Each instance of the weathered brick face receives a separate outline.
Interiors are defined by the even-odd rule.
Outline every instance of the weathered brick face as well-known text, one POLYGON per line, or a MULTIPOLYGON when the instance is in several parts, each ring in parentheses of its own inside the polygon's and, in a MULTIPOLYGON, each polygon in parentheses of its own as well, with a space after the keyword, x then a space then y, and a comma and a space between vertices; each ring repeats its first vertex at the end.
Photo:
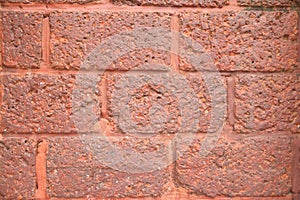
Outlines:
POLYGON ((1 128, 1 132, 14 133, 59 133, 61 132, 66 133, 74 131, 74 126, 70 119, 71 113, 72 101, 71 96, 74 85, 75 77, 72 75, 34 75, 29 74, 25 75, 4 75, 2 78, 2 83, 4 86, 4 91, 1 110, 2 119, 1 128))
POLYGON ((236 99, 235 103, 236 107, 235 115, 237 119, 234 126, 235 130, 240 133, 250 133, 254 131, 262 131, 263 133, 270 132, 287 131, 298 132, 299 120, 299 90, 300 86, 299 77, 295 76, 281 75, 251 75, 246 74, 237 76, 236 85, 236 91, 235 95, 236 99))
POLYGON ((300 128, 299 29, 299 0, 79 0, 0 0, 0 200, 13 199, 63 200, 74 199, 158 199, 274 200, 300 200, 300 128))
MULTIPOLYGON (((170 15, 166 13, 145 13, 137 12, 139 13, 125 12, 55 12, 50 15, 51 37, 51 65, 56 69, 79 69, 82 61, 93 49, 100 45, 102 41, 115 34, 117 34, 123 31, 128 31, 139 28, 146 27, 164 28, 170 31, 170 15)), ((107 66, 97 66, 99 70, 104 68, 107 66)))
POLYGON ((43 16, 41 13, 33 12, 12 12, 8 11, 6 12, 1 12, 2 26, 3 50, 3 65, 7 67, 30 68, 39 68, 41 63, 42 53, 42 22, 43 16))
MULTIPOLYGON (((184 34, 192 38, 194 42, 198 42, 212 59, 219 71, 261 71, 265 72, 282 71, 288 71, 296 69, 297 41, 297 22, 298 16, 296 11, 285 12, 251 11, 233 11, 209 12, 183 12, 179 14, 180 20, 180 31, 184 34)), ((180 64, 180 68, 187 71, 194 70, 183 58, 180 64)), ((183 54, 186 50, 183 46, 181 50, 183 54)), ((197 68, 201 67, 201 59, 199 59, 199 66, 197 68)))
MULTIPOLYGON (((263 137, 238 137, 231 141, 220 139, 211 152, 203 158, 199 153, 196 153, 204 142, 204 138, 195 139, 195 143, 190 146, 190 149, 183 153, 177 162, 176 172, 178 176, 178 184, 189 189, 190 191, 211 196, 225 195, 226 196, 280 196, 285 195, 289 192, 291 185, 291 169, 290 162, 292 154, 291 151, 291 142, 290 138, 285 136, 263 137)), ((183 142, 179 142, 177 145, 180 153, 181 146, 183 142)))
POLYGON ((131 139, 122 137, 118 138, 107 138, 90 137, 85 139, 78 137, 64 137, 49 140, 47 168, 48 185, 47 190, 50 197, 78 198, 90 195, 96 197, 106 198, 109 197, 123 197, 128 196, 132 197, 153 196, 159 196, 166 190, 171 177, 171 169, 168 165, 168 160, 172 159, 170 146, 163 141, 147 139, 131 139), (163 157, 165 162, 164 168, 159 169, 152 166, 153 162, 147 164, 144 168, 140 168, 140 172, 132 173, 135 169, 134 163, 145 162, 143 155, 132 159, 127 159, 130 157, 118 157, 121 155, 115 155, 115 164, 108 165, 107 155, 106 151, 112 152, 108 146, 107 139, 111 142, 118 151, 127 150, 139 153, 146 154, 155 152, 159 152, 150 160, 161 160, 163 157), (90 144, 94 143, 98 146, 86 145, 87 141, 90 144), (74 144, 77 147, 75 152, 73 148, 74 144), (108 168, 115 165, 115 169, 108 168))
POLYGON ((0 144, 0 160, 1 158, 0 167, 0 171, 1 175, 0 182, 0 199, 35 199, 36 182, 35 165, 36 141, 31 139, 21 138, 18 139, 8 138, 6 139, 1 139, 0 144))
POLYGON ((53 4, 58 3, 62 4, 66 3, 79 4, 94 3, 101 4, 105 2, 104 0, 1 0, 0 2, 7 3, 22 3, 27 4, 40 3, 53 4))
POLYGON ((182 0, 173 0, 175 1, 159 0, 150 1, 144 0, 113 0, 113 4, 114 3, 117 5, 121 5, 123 4, 128 5, 132 5, 151 6, 161 6, 165 7, 165 6, 188 7, 192 6, 193 7, 207 7, 214 8, 218 7, 220 8, 225 6, 229 4, 229 1, 227 0, 212 0, 214 1, 204 0, 197 1, 189 0, 184 1, 182 0))
POLYGON ((245 6, 250 6, 273 7, 280 7, 293 6, 297 6, 297 5, 299 1, 293 0, 271 0, 273 1, 267 0, 238 0, 238 5, 245 6))
MULTIPOLYGON (((226 83, 224 77, 220 77, 216 74, 212 73, 206 74, 191 74, 182 77, 176 80, 171 76, 167 76, 167 72, 162 72, 166 76, 136 74, 128 75, 120 74, 113 76, 109 76, 107 81, 108 91, 108 112, 114 131, 120 131, 124 133, 129 129, 133 131, 139 130, 145 134, 150 133, 155 134, 159 133, 164 134, 175 134, 179 132, 184 132, 205 133, 209 131, 216 131, 221 128, 223 122, 227 116, 226 107, 226 95, 221 92, 226 87, 226 83), (180 121, 180 117, 185 117, 182 112, 186 112, 192 116, 200 116, 194 127, 186 126, 180 121), (167 114, 165 115, 156 111, 156 117, 160 120, 157 120, 151 125, 153 119, 151 119, 151 107, 163 107, 167 114), (125 119, 122 117, 124 109, 120 109, 121 105, 125 105, 125 99, 131 97, 128 103, 130 112, 133 114, 125 119), (188 99, 195 94, 198 98, 196 102, 188 101, 180 102, 180 97, 184 96, 188 99), (220 112, 214 115, 212 113, 212 101, 220 112), (215 91, 221 90, 219 94, 213 94, 208 85, 213 86, 215 91), (177 85, 181 83, 186 85, 192 89, 188 92, 184 86, 184 88, 177 85), (136 126, 128 127, 123 123, 130 123, 131 120, 136 126), (126 88, 129 92, 125 92, 119 88, 126 88), (147 131, 146 126, 154 127, 147 131), (124 104, 116 103, 121 101, 124 102, 124 104), (195 109, 199 112, 198 115, 195 113, 195 109), (133 83, 132 80, 140 80, 133 83), (154 128, 159 126, 164 125, 160 128, 154 128), (124 131, 121 126, 126 127, 124 131)), ((186 120, 187 124, 192 124, 196 120, 193 118, 186 120)))

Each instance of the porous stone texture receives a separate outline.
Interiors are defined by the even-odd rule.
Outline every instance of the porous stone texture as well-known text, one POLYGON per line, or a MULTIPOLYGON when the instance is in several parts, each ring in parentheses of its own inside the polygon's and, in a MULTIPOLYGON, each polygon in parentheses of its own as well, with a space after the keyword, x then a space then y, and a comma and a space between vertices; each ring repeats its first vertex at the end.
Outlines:
MULTIPOLYGON (((127 39, 134 43, 139 37, 142 41, 144 36, 146 42, 153 37, 148 38, 144 35, 135 33, 139 35, 130 35, 130 32, 140 28, 160 28, 169 31, 170 29, 170 24, 171 14, 154 12, 145 13, 137 12, 136 13, 123 11, 117 12, 102 12, 92 11, 90 12, 54 12, 50 14, 51 40, 50 39, 51 53, 51 64, 54 69, 80 69, 80 67, 89 54, 96 50, 89 58, 95 62, 88 67, 84 66, 81 68, 96 69, 106 69, 110 67, 100 63, 110 59, 112 60, 112 66, 118 65, 120 69, 125 70, 131 69, 121 63, 114 63, 114 61, 121 58, 114 58, 113 55, 122 52, 130 54, 134 50, 129 49, 129 44, 123 42, 127 39), (128 33, 126 38, 112 39, 111 43, 108 37, 112 38, 123 32, 127 32, 128 33), (101 62, 97 62, 98 56, 103 56, 104 52, 108 55, 105 58, 101 59, 101 62), (111 52, 105 52, 110 48, 111 52), (112 47, 112 43, 117 44, 112 47)), ((145 56, 157 58, 158 61, 161 56, 165 61, 167 59, 165 55, 160 55, 161 52, 153 53, 149 50, 144 50, 140 45, 136 44, 137 48, 135 56, 136 56, 135 62, 145 63, 145 56)), ((164 45, 168 51, 170 48, 170 38, 159 38, 169 41, 168 45, 164 45)), ((158 33, 156 37, 160 36, 158 33)))
POLYGON ((26 4, 37 3, 45 3, 49 4, 58 3, 64 3, 79 4, 94 3, 101 4, 106 2, 103 0, 0 0, 0 2, 7 3, 22 3, 26 4))
POLYGON ((170 180, 170 167, 167 165, 173 163, 169 161, 171 155, 170 148, 166 141, 162 141, 144 138, 114 138, 110 137, 104 138, 92 136, 66 137, 48 139, 49 144, 47 156, 47 192, 50 197, 70 198, 91 197, 99 197, 103 198, 116 197, 132 197, 130 198, 149 196, 159 196, 165 191, 170 180), (137 153, 132 157, 130 156, 132 152, 137 153), (73 150, 75 145, 76 151, 73 150))
POLYGON ((46 1, 48 3, 67 3, 76 4, 80 4, 93 3, 102 4, 106 2, 105 0, 43 0, 46 1))
POLYGON ((235 100, 235 115, 236 119, 234 125, 234 129, 239 133, 254 133, 263 132, 261 133, 284 131, 290 131, 295 133, 299 133, 299 92, 300 84, 299 77, 295 75, 289 75, 285 74, 279 75, 259 75, 241 74, 236 77, 235 100))
POLYGON ((117 5, 131 5, 150 6, 170 6, 181 7, 185 6, 198 7, 210 7, 214 8, 216 7, 221 8, 229 4, 229 0, 211 0, 213 1, 205 0, 201 0, 197 1, 191 0, 176 0, 172 1, 164 0, 113 0, 113 3, 117 5))
POLYGON ((199 195, 201 194, 213 197, 222 195, 229 196, 243 196, 256 197, 274 196, 274 197, 287 195, 290 191, 291 185, 291 162, 292 158, 291 141, 290 136, 271 135, 265 136, 239 137, 231 139, 220 138, 209 153, 203 155, 199 153, 204 144, 204 137, 195 138, 193 142, 184 153, 179 151, 187 144, 183 140, 178 142, 176 146, 178 152, 183 154, 177 161, 175 174, 176 174, 177 185, 185 188, 189 191, 199 195))
POLYGON ((143 73, 123 74, 119 74, 108 76, 107 81, 108 114, 110 123, 114 132, 121 132, 126 134, 131 132, 145 134, 172 134, 180 132, 188 132, 199 133, 214 132, 220 129, 225 121, 227 114, 226 106, 227 102, 226 84, 224 78, 218 74, 204 74, 206 73, 190 74, 185 76, 177 73, 173 74, 170 72, 164 72, 161 74, 147 74, 143 73))
POLYGON ((238 11, 230 10, 228 11, 205 12, 199 11, 187 11, 179 13, 180 25, 180 32, 191 39, 199 45, 201 50, 193 51, 193 45, 186 45, 182 38, 180 42, 180 68, 187 71, 202 70, 239 71, 262 71, 266 72, 281 71, 290 71, 296 69, 297 49, 297 22, 298 16, 296 11, 238 11), (192 58, 198 60, 192 67, 189 62, 187 52, 194 52, 200 56, 192 58), (206 66, 207 60, 212 60, 217 69, 213 69, 210 65, 206 66), (201 51, 206 52, 207 56, 201 56, 201 51))
POLYGON ((295 196, 299 197, 300 191, 300 138, 299 136, 295 136, 293 142, 293 167, 292 172, 294 175, 292 179, 293 183, 292 192, 296 193, 295 196), (299 193, 298 195, 296 194, 299 193))
POLYGON ((25 138, 0 138, 0 175, 0 199, 35 199, 36 181, 35 165, 36 143, 34 140, 25 138))
POLYGON ((38 12, 10 11, 1 11, 2 35, 2 52, 3 60, 2 58, 3 65, 7 67, 18 68, 39 68, 40 66, 42 55, 42 26, 43 14, 38 12))
POLYGON ((26 4, 33 3, 42 3, 47 1, 45 0, 0 0, 0 3, 22 3, 26 4))
POLYGON ((247 6, 264 7, 280 7, 293 6, 297 6, 298 3, 297 0, 237 0, 238 4, 238 5, 243 6, 247 6))
POLYGON ((4 89, 1 110, 2 119, 0 131, 4 133, 69 133, 78 131, 76 126, 82 121, 82 117, 88 118, 87 114, 79 116, 78 112, 82 113, 84 109, 93 109, 95 116, 99 116, 100 104, 98 99, 100 95, 99 90, 93 91, 90 96, 86 96, 88 90, 91 90, 98 87, 98 85, 89 86, 92 78, 85 78, 83 84, 76 82, 76 75, 40 74, 26 74, 24 75, 3 75, 0 79, 4 89))

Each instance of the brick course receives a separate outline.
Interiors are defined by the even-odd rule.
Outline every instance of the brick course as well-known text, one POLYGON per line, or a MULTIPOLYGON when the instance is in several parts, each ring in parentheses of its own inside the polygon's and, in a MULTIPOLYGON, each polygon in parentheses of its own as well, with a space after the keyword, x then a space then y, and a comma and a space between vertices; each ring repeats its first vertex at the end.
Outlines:
POLYGON ((139 199, 150 199, 283 200, 300 199, 300 167, 299 64, 299 0, 203 0, 199 1, 185 0, 111 0, 0 0, 0 199, 47 199, 51 200, 84 199, 116 199, 120 200, 139 199))

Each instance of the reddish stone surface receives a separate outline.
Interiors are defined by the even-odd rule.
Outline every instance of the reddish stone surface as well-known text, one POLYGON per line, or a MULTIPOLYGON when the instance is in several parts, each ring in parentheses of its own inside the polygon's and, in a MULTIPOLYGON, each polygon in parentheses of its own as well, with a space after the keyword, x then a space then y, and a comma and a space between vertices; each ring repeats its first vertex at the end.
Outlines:
POLYGON ((0 0, 0 2, 9 3, 22 3, 26 4, 33 3, 51 3, 49 4, 56 3, 67 3, 78 4, 95 3, 103 3, 106 1, 102 0, 0 0))
POLYGON ((159 196, 166 190, 167 184, 170 180, 170 170, 168 167, 159 169, 152 171, 146 171, 147 166, 156 168, 152 163, 144 164, 149 160, 144 160, 144 154, 153 153, 151 160, 162 160, 162 157, 165 163, 169 158, 170 150, 165 141, 133 138, 110 138, 102 139, 91 135, 86 137, 86 140, 78 137, 65 137, 48 139, 49 144, 47 156, 47 192, 50 197, 76 198, 83 197, 99 197, 103 198, 110 197, 128 197, 159 196), (128 154, 124 158, 120 152, 127 150, 137 152, 139 156, 127 162, 128 154), (115 155, 108 147, 108 141, 113 143, 118 150, 115 155), (131 173, 136 166, 141 170, 145 169, 145 172, 139 173, 131 173), (110 163, 117 161, 115 168, 110 168, 111 165, 106 165, 107 158, 110 163), (92 152, 90 144, 94 144, 95 149, 92 152), (121 169, 125 171, 117 170, 121 169))
POLYGON ((146 0, 113 0, 113 3, 119 5, 123 5, 123 4, 127 5, 131 5, 150 6, 172 6, 181 7, 185 6, 202 7, 218 7, 220 8, 224 6, 229 4, 229 1, 227 0, 215 0, 211 1, 207 0, 201 0, 197 1, 189 0, 175 0, 171 1, 161 0, 156 0, 152 1, 146 0))
POLYGON ((114 61, 114 63, 108 66, 106 70, 112 71, 115 70, 120 70, 124 71, 131 70, 131 71, 136 70, 150 70, 167 71, 170 66, 170 57, 169 52, 163 51, 157 51, 149 49, 141 49, 139 50, 133 51, 127 54, 122 56, 114 61), (156 67, 153 65, 163 65, 167 68, 165 69, 160 67, 156 67))
POLYGON ((291 131, 295 133, 299 133, 299 92, 300 84, 299 77, 285 74, 283 75, 255 75, 246 74, 242 75, 238 75, 235 82, 236 86, 235 91, 235 114, 236 118, 234 128, 239 133, 248 133, 263 132, 261 133, 284 131, 291 131))
POLYGON ((6 11, 1 12, 2 28, 2 37, 3 57, 2 61, 4 66, 8 67, 29 68, 39 68, 41 60, 42 54, 42 24, 43 14, 36 12, 28 12, 6 11))
POLYGON ((0 141, 0 175, 0 199, 34 199, 35 191, 36 188, 35 167, 36 142, 34 140, 25 138, 2 138, 0 141))
MULTIPOLYGON (((297 47, 297 21, 298 17, 297 12, 292 11, 288 12, 284 11, 280 12, 254 11, 219 11, 217 12, 182 12, 179 14, 180 22, 180 31, 188 37, 189 37, 202 46, 203 51, 207 53, 214 62, 218 69, 222 71, 284 71, 296 69, 297 47)), ((190 71, 195 69, 191 67, 185 57, 182 57, 180 64, 180 69, 190 71)), ((215 70, 210 67, 204 66, 208 57, 200 57, 198 63, 197 69, 215 70)), ((189 46, 185 46, 181 44, 180 49, 182 55, 191 50, 189 46)))
POLYGON ((203 138, 196 138, 186 152, 180 152, 186 145, 183 140, 178 142, 176 147, 178 152, 183 153, 182 157, 177 160, 176 173, 177 186, 184 187, 189 191, 195 193, 214 197, 219 195, 232 196, 248 196, 253 197, 258 196, 262 197, 267 196, 285 196, 290 192, 291 186, 291 162, 292 158, 291 141, 290 136, 269 135, 271 136, 242 137, 231 139, 220 139, 209 154, 203 157, 198 153, 202 146, 203 138))
MULTIPOLYGON (((292 192, 296 193, 300 193, 300 137, 296 137, 294 138, 293 147, 293 167, 292 171, 293 177, 292 176, 293 185, 292 192)), ((299 198, 299 195, 298 196, 299 198)))
MULTIPOLYGON (((83 107, 88 106, 91 99, 83 95, 86 88, 82 86, 77 88, 77 93, 80 93, 80 89, 82 94, 77 94, 73 93, 75 85, 75 75, 53 75, 31 74, 27 74, 25 75, 3 75, 2 79, 2 83, 4 87, 4 91, 1 110, 2 119, 1 128, 1 132, 8 133, 67 133, 76 131, 74 121, 75 120, 79 121, 79 119, 71 118, 76 111, 71 109, 79 103, 83 107)), ((95 113, 99 115, 99 108, 96 108, 95 113)), ((100 95, 95 93, 93 99, 100 95)), ((88 79, 84 81, 88 84, 88 79)))
POLYGON ((297 0, 238 0, 238 5, 243 6, 250 6, 267 7, 273 7, 277 6, 279 7, 290 6, 296 6, 297 4, 297 0))
POLYGON ((175 77, 167 76, 165 71, 165 75, 148 74, 141 73, 139 74, 121 74, 109 76, 107 81, 108 93, 108 110, 109 120, 112 125, 114 133, 120 131, 124 133, 135 132, 140 132, 143 134, 162 134, 184 132, 207 132, 215 131, 221 128, 224 121, 227 115, 226 110, 226 87, 225 79, 217 74, 190 74, 186 76, 177 74, 175 77), (217 111, 212 114, 212 98, 214 99, 213 103, 217 111), (124 111, 127 104, 129 107, 129 115, 127 116, 124 111), (180 97, 187 100, 180 103, 180 97), (158 111, 153 112, 153 109, 158 108, 158 111), (188 113, 188 118, 182 113, 188 113), (154 128, 148 130, 147 127, 154 128), (195 101, 190 99, 194 97, 195 101), (214 89, 209 89, 209 86, 214 89))
POLYGON ((44 3, 47 1, 45 0, 0 0, 1 3, 22 3, 26 4, 33 3, 44 3))
MULTIPOLYGON (((56 69, 79 69, 81 64, 89 53, 103 41, 109 37, 119 33, 132 30, 136 28, 149 27, 157 27, 164 28, 168 30, 170 29, 170 14, 151 12, 147 13, 119 12, 98 12, 55 12, 50 15, 51 37, 51 65, 56 69)), ((139 53, 135 55, 139 60, 139 54, 142 54, 141 61, 146 53, 141 49, 139 53)), ((122 51, 124 47, 119 45, 114 51, 122 51)), ((123 69, 128 69, 126 65, 118 64, 123 69)), ((106 66, 96 66, 97 69, 105 69, 106 66)), ((151 57, 157 55, 153 54, 150 54, 151 57)), ((120 43, 123 41, 120 38, 120 43)), ((103 51, 98 53, 103 54, 103 51)))
POLYGON ((300 198, 300 194, 298 193, 294 193, 292 197, 293 197, 293 200, 299 200, 300 198))
POLYGON ((103 3, 106 1, 102 0, 46 0, 48 4, 49 3, 67 3, 78 4, 93 3, 103 3))

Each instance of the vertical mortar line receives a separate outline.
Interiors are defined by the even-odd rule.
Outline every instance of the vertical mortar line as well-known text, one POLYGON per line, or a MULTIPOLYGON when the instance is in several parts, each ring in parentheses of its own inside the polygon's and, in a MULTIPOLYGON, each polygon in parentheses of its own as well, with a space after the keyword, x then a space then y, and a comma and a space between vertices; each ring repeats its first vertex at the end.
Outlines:
MULTIPOLYGON (((300 62, 300 10, 299 8, 297 12, 298 16, 298 23, 297 27, 298 31, 297 44, 298 44, 297 47, 297 62, 300 62)), ((298 67, 298 72, 299 70, 299 65, 298 67)))
POLYGON ((108 115, 108 104, 107 91, 108 93, 107 88, 108 90, 107 85, 107 74, 104 73, 101 78, 100 89, 100 95, 101 111, 101 118, 104 118, 108 120, 109 116, 108 115))
POLYGON ((46 175, 46 152, 48 147, 47 142, 44 138, 43 140, 39 140, 37 143, 37 147, 36 164, 36 182, 37 186, 36 193, 36 199, 41 200, 47 199, 46 188, 46 180, 47 182, 46 175))
MULTIPOLYGON (((3 61, 2 63, 3 59, 3 40, 2 25, 2 12, 0 14, 1 19, 0 20, 0 72, 2 72, 3 68, 3 61)), ((0 3, 0 11, 2 11, 2 7, 2 3, 0 3)))
MULTIPOLYGON (((3 58, 3 42, 2 25, 2 13, 0 13, 1 18, 0 21, 0 110, 2 110, 2 105, 4 93, 3 78, 3 72, 2 74, 3 66, 3 62, 2 64, 3 58)), ((2 126, 2 116, 0 113, 0 126, 2 126)), ((0 4, 0 11, 2 11, 2 1, 0 4)), ((0 140, 2 137, 1 132, 0 134, 0 140)))
POLYGON ((50 64, 50 26, 49 17, 49 13, 44 13, 43 16, 44 16, 42 24, 42 63, 41 68, 48 68, 50 64))
POLYGON ((176 71, 179 67, 179 34, 180 28, 179 21, 179 17, 177 12, 176 12, 172 15, 171 20, 171 52, 170 56, 171 60, 170 61, 171 67, 173 67, 176 71))
MULTIPOLYGON (((180 24, 179 15, 177 11, 175 12, 174 12, 171 18, 171 46, 170 63, 172 68, 176 70, 180 69, 179 68, 179 50, 180 52, 179 45, 179 35, 180 27, 179 22, 180 24)), ((176 145, 177 147, 176 141, 171 143, 171 154, 173 162, 172 161, 171 180, 171 186, 172 184, 175 189, 176 187, 177 178, 176 173, 177 163, 176 156, 177 158, 176 145)))
POLYGON ((235 118, 235 98, 234 100, 235 92, 235 76, 234 74, 230 74, 232 75, 227 78, 227 107, 228 121, 231 126, 234 126, 235 118))

